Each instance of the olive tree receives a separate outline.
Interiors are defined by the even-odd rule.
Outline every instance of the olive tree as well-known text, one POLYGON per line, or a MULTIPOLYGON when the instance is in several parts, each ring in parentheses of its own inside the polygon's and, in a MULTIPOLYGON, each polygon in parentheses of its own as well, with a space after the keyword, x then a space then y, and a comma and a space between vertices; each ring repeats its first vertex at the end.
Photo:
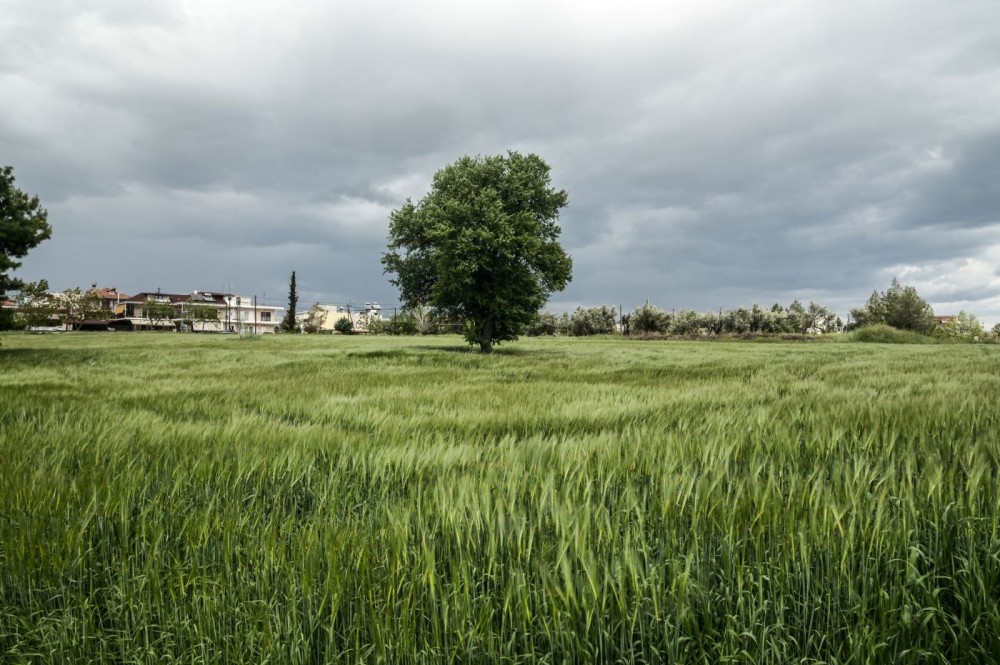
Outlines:
POLYGON ((598 307, 588 308, 578 307, 571 316, 570 321, 571 334, 575 336, 584 336, 602 334, 614 334, 617 330, 616 317, 614 308, 606 305, 598 307))
POLYGON ((560 231, 557 222, 559 211, 568 204, 568 193, 550 186, 550 166, 537 156, 512 151, 500 156, 464 157, 435 173, 430 192, 415 205, 409 198, 401 208, 391 213, 388 250, 381 258, 386 272, 395 275, 390 281, 400 289, 401 299, 408 308, 429 305, 454 319, 466 322, 466 337, 470 344, 478 343, 482 353, 491 353, 494 343, 515 339, 525 326, 531 324, 551 293, 562 290, 571 279, 572 261, 557 241, 560 231))
POLYGON ((672 322, 672 317, 669 313, 653 305, 646 304, 637 308, 630 316, 628 322, 630 334, 647 334, 651 333, 662 334, 668 331, 672 322))
POLYGON ((18 327, 25 328, 50 325, 51 321, 56 318, 57 306, 56 299, 48 292, 49 287, 48 282, 43 279, 37 282, 21 284, 16 300, 17 307, 15 317, 15 322, 18 327))
POLYGON ((550 336, 558 333, 559 320, 557 316, 550 312, 540 312, 536 320, 527 326, 524 331, 527 336, 550 336))

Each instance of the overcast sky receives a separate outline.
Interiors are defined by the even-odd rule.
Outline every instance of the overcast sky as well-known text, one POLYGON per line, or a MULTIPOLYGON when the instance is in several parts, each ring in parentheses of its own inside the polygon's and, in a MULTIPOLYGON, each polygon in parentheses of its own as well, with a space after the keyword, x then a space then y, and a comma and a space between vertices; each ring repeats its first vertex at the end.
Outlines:
POLYGON ((391 209, 426 194, 433 172, 463 155, 535 152, 552 166, 553 184, 568 191, 571 204, 560 215, 564 246, 574 259, 573 283, 549 302, 553 310, 606 303, 700 309, 817 300, 844 314, 897 275, 945 314, 967 309, 991 325, 1000 320, 1000 3, 995 0, 905 0, 618 2, 587 0, 378 2, 221 0, 0 0, 0 164, 14 165, 18 186, 44 200, 54 235, 28 255, 18 276, 47 279, 55 290, 95 283, 131 292, 229 289, 284 303, 290 272, 297 271, 301 302, 398 302, 380 264, 391 209))

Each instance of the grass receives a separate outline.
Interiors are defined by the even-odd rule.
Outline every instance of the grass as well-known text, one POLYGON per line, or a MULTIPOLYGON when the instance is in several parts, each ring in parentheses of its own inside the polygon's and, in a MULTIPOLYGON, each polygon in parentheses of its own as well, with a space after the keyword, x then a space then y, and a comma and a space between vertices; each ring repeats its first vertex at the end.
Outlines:
POLYGON ((1000 347, 979 345, 709 344, 598 339, 534 339, 503 346, 492 358, 469 353, 453 338, 272 337, 246 341, 234 337, 141 333, 4 336, 0 350, 0 663, 208 663, 590 663, 989 663, 1000 655, 1000 347))

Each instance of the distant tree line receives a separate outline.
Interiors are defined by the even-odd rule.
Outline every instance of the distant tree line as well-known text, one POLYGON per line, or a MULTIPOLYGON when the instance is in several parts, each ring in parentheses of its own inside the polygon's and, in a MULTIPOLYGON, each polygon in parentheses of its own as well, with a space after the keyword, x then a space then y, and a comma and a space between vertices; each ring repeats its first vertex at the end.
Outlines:
MULTIPOLYGON (((963 311, 942 321, 935 320, 932 307, 919 296, 914 287, 903 286, 895 278, 885 292, 875 291, 863 307, 851 309, 847 325, 829 307, 813 301, 805 304, 797 300, 786 306, 776 303, 768 308, 757 304, 726 310, 701 312, 687 309, 668 311, 646 303, 622 315, 613 306, 582 307, 560 314, 543 311, 521 331, 525 336, 584 336, 610 334, 683 337, 725 335, 802 335, 856 331, 880 326, 942 338, 965 339, 1000 337, 1000 323, 988 334, 976 317, 963 311)), ((369 334, 422 334, 463 333, 463 322, 450 320, 440 310, 407 309, 391 319, 368 321, 367 327, 369 334)))
POLYGON ((547 312, 541 313, 535 323, 524 331, 528 336, 551 335, 563 335, 580 336, 621 332, 627 335, 656 335, 679 336, 733 334, 803 334, 819 332, 836 332, 842 330, 843 322, 828 308, 812 301, 807 307, 797 300, 787 307, 778 304, 765 308, 757 304, 749 308, 741 307, 732 310, 700 312, 684 309, 671 313, 653 305, 645 304, 626 314, 618 321, 613 308, 606 305, 592 308, 577 308, 573 313, 564 313, 560 316, 547 312))
MULTIPOLYGON (((948 339, 980 340, 1000 337, 1000 323, 987 334, 976 317, 963 311, 953 316, 935 318, 933 308, 921 298, 914 287, 901 285, 895 277, 885 292, 874 291, 864 306, 851 310, 847 325, 828 307, 814 301, 806 305, 796 300, 786 307, 776 303, 767 309, 758 304, 727 310, 700 312, 693 310, 666 311, 654 305, 645 304, 616 318, 615 308, 605 305, 589 308, 578 307, 574 312, 559 315, 549 312, 540 312, 534 323, 525 328, 524 333, 529 336, 557 335, 576 336, 620 333, 635 336, 673 336, 680 337, 722 335, 798 335, 857 331, 884 328, 948 339)), ((890 339, 891 335, 869 335, 873 339, 890 339)))

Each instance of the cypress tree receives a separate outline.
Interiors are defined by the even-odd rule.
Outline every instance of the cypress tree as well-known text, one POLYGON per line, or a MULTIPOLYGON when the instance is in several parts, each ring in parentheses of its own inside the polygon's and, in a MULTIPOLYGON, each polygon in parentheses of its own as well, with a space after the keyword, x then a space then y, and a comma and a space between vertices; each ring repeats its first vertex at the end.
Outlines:
POLYGON ((297 307, 298 298, 297 294, 296 277, 295 271, 292 271, 289 287, 288 305, 285 317, 280 325, 281 332, 299 332, 299 327, 295 316, 297 307))

